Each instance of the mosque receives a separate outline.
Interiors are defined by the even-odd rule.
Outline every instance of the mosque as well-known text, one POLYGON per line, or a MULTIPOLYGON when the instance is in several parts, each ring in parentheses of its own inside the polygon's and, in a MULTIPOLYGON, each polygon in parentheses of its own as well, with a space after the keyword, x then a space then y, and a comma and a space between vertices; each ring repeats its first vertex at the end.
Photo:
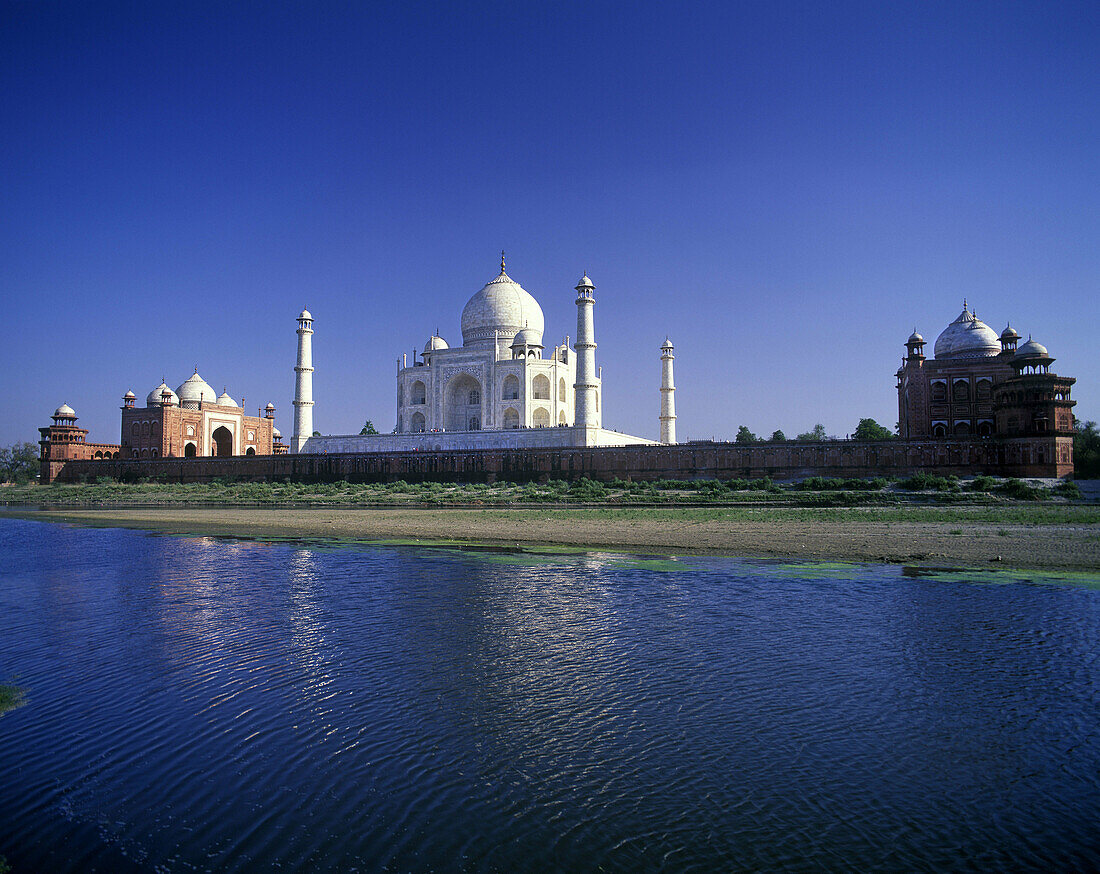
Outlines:
POLYGON ((1051 372, 1053 360, 1046 347, 1030 338, 1022 344, 1020 334, 1008 324, 1000 335, 972 312, 964 299, 963 312, 938 335, 931 360, 924 355, 925 340, 915 329, 905 344, 907 352, 897 373, 899 436, 907 439, 1015 437, 1058 435, 1073 437, 1073 421, 1071 389, 1076 380, 1051 372))
MULTIPOLYGON (((594 284, 586 274, 576 285, 577 335, 571 349, 568 335, 546 353, 544 314, 537 300, 507 273, 503 252, 499 273, 467 301, 461 315, 462 346, 453 347, 437 332, 428 338, 421 356, 404 354, 398 362, 396 428, 393 434, 326 436, 312 436, 312 316, 307 309, 299 315, 294 432, 289 449, 296 453, 349 453, 390 451, 546 447, 653 445, 654 441, 602 428, 602 370, 595 365, 594 284)), ((673 346, 667 339, 660 350, 662 363, 661 443, 675 443, 673 346)))

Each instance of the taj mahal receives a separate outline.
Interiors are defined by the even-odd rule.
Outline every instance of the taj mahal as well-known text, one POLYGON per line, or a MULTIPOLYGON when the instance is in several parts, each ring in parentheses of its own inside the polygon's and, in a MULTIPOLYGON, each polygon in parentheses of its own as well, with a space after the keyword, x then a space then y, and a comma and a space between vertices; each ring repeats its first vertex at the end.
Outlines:
MULTIPOLYGON (((586 273, 575 286, 577 311, 576 339, 571 349, 568 335, 548 351, 544 344, 544 314, 537 300, 507 273, 503 252, 499 274, 467 300, 461 315, 462 346, 451 347, 438 331, 428 338, 421 355, 398 360, 396 427, 393 434, 313 436, 312 363, 313 315, 306 309, 299 315, 294 431, 290 446, 291 453, 340 453, 377 451, 610 446, 654 444, 649 440, 602 428, 602 370, 595 365, 594 284, 586 273)), ((661 349, 661 443, 675 443, 673 345, 666 339, 661 349)))

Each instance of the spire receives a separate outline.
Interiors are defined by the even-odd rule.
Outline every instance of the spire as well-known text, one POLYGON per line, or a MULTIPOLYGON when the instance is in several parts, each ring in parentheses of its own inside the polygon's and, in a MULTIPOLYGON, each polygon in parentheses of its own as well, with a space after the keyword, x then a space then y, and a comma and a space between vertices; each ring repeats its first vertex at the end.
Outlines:
POLYGON ((501 255, 501 275, 505 275, 505 252, 502 248, 501 255))

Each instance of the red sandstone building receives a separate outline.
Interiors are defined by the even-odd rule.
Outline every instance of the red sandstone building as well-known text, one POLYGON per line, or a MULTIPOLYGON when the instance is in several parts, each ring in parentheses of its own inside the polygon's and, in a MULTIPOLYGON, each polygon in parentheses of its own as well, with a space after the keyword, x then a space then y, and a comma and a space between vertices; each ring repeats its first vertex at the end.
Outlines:
POLYGON ((1053 360, 1045 347, 1031 339, 1019 346, 1020 335, 1009 325, 999 336, 964 305, 963 311, 937 338, 932 359, 924 357, 925 339, 915 331, 906 343, 907 353, 897 374, 900 436, 904 439, 990 437, 1063 437, 1072 442, 1073 424, 1071 389, 1076 379, 1059 376, 1049 370, 1053 360))
POLYGON ((87 430, 76 426, 77 415, 71 407, 63 405, 54 412, 52 426, 40 429, 41 482, 52 482, 68 462, 212 456, 219 457, 285 454, 287 449, 274 425, 274 406, 269 403, 262 415, 250 416, 225 392, 218 396, 196 372, 174 392, 163 382, 148 395, 144 407, 136 406, 136 396, 129 390, 123 398, 120 444, 86 443, 87 430))
POLYGON ((274 406, 268 403, 264 416, 250 417, 225 391, 219 396, 196 372, 174 392, 163 382, 148 394, 145 407, 137 407, 135 394, 127 392, 122 410, 121 458, 133 458, 266 455, 275 454, 274 406))

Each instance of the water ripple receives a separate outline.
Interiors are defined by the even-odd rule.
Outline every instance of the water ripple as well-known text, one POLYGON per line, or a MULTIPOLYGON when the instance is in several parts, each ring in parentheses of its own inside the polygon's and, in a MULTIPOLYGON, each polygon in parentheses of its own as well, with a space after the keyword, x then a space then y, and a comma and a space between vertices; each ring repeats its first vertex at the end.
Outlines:
POLYGON ((725 559, 694 559, 675 573, 652 571, 597 554, 531 564, 494 562, 492 556, 390 548, 313 552, 292 546, 162 537, 0 519, 0 670, 29 689, 29 703, 0 720, 0 850, 20 871, 244 871, 274 869, 537 871, 546 870, 1088 870, 1100 867, 1100 723, 1100 591, 1083 587, 937 581, 870 566, 815 575, 812 568, 725 559))

